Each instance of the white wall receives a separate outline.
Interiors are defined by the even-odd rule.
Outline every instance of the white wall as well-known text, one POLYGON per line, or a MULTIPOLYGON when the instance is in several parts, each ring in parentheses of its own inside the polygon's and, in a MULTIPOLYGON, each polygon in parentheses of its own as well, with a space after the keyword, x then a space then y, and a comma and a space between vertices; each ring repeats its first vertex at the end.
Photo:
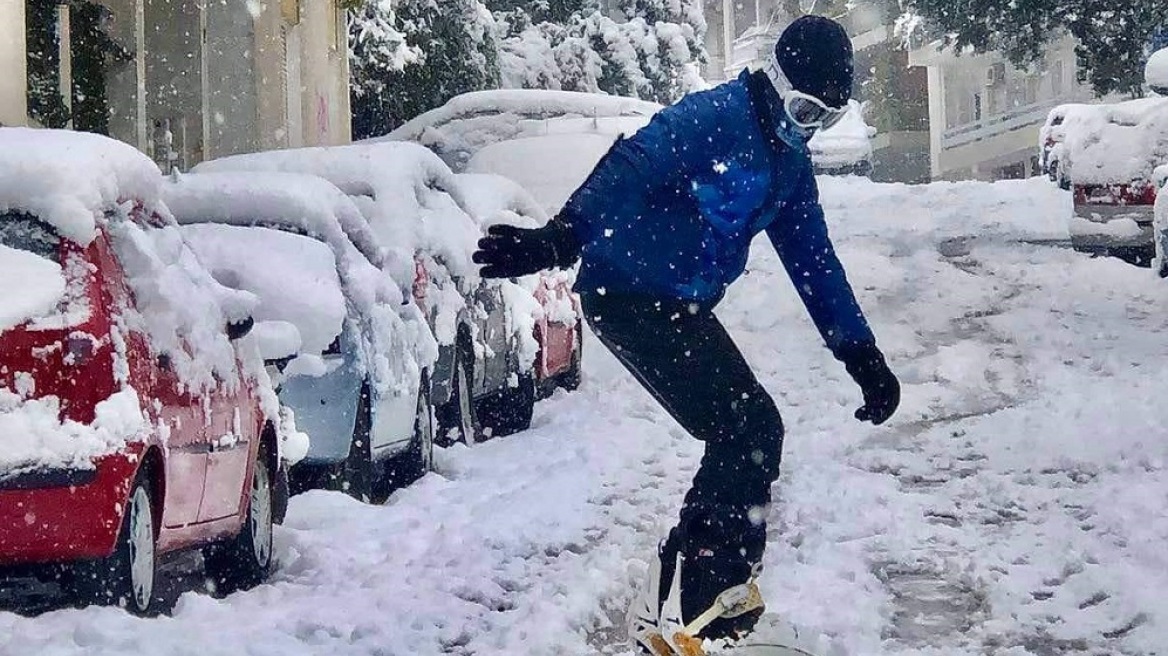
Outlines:
POLYGON ((27 124, 27 84, 25 42, 24 0, 0 0, 0 73, 0 124, 11 126, 27 124))

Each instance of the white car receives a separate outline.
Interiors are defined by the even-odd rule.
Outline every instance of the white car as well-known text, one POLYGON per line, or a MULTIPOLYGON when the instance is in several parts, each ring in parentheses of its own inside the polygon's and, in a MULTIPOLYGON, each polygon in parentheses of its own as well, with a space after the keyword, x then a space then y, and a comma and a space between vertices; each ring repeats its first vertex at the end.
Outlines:
POLYGON ((293 492, 319 487, 343 490, 360 499, 382 503, 395 488, 408 484, 430 470, 433 438, 429 378, 438 350, 421 310, 404 291, 380 271, 383 255, 354 203, 328 181, 304 174, 250 173, 186 174, 164 186, 164 199, 181 228, 184 238, 218 283, 256 296, 255 329, 265 361, 272 367, 281 403, 295 413, 297 428, 310 436, 308 453, 291 471, 293 492))
MULTIPOLYGON (((599 94, 541 90, 494 90, 459 95, 441 107, 417 117, 387 135, 369 141, 412 141, 429 147, 456 171, 497 173, 514 179, 532 193, 553 214, 590 172, 619 136, 630 136, 645 125, 662 106, 647 101, 599 94)), ((864 122, 861 103, 850 101, 848 114, 833 128, 819 133, 808 143, 817 174, 870 174, 873 129, 864 122)))
POLYGON ((386 135, 369 141, 409 141, 419 143, 433 150, 456 172, 462 172, 472 157, 485 146, 513 139, 558 134, 590 134, 605 137, 610 143, 621 135, 629 135, 644 126, 662 106, 655 103, 624 97, 566 91, 511 89, 473 92, 457 96, 442 106, 418 116, 386 135))

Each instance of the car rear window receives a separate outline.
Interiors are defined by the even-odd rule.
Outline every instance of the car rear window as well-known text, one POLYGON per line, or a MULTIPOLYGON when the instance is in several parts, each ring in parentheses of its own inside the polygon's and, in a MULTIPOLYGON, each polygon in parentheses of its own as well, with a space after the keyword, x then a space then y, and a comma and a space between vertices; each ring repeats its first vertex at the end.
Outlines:
POLYGON ((60 238, 56 231, 45 223, 26 213, 9 212, 0 214, 0 244, 16 249, 30 252, 60 264, 60 238))

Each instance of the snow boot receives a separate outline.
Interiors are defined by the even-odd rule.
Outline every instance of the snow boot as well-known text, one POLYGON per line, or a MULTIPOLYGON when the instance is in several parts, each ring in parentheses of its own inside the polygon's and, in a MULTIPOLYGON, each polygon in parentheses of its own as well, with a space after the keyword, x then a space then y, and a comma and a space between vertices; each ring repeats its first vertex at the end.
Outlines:
POLYGON ((761 569, 761 557, 765 542, 765 527, 752 525, 744 518, 736 519, 737 515, 716 519, 713 513, 694 513, 698 515, 673 530, 661 544, 651 561, 646 583, 629 609, 629 636, 644 653, 656 656, 702 656, 702 640, 736 642, 751 631, 765 609, 755 580, 761 569))

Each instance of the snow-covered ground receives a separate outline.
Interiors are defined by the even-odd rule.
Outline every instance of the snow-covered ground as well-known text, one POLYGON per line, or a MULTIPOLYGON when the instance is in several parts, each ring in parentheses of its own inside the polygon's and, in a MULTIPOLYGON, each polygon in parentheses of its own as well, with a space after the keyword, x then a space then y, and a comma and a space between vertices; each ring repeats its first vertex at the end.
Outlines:
MULTIPOLYGON (((765 239, 757 243, 748 275, 734 287, 719 313, 780 405, 788 430, 762 584, 770 609, 849 654, 939 655, 1163 654, 1168 642, 1168 409, 1161 401, 1168 384, 1168 288, 1148 270, 1038 242, 1065 240, 1070 198, 1044 181, 899 186, 824 179, 821 192, 843 261, 905 391, 901 412, 882 428, 853 420, 860 393, 821 344, 765 239)), ((114 609, 57 610, 31 618, 0 612, 0 654, 177 655, 631 654, 619 622, 650 547, 671 523, 701 451, 591 339, 583 388, 538 404, 532 430, 489 443, 439 452, 438 470, 378 508, 322 491, 296 497, 277 537, 279 568, 270 584, 220 600, 196 592, 183 595, 171 617, 141 620, 114 609)))

